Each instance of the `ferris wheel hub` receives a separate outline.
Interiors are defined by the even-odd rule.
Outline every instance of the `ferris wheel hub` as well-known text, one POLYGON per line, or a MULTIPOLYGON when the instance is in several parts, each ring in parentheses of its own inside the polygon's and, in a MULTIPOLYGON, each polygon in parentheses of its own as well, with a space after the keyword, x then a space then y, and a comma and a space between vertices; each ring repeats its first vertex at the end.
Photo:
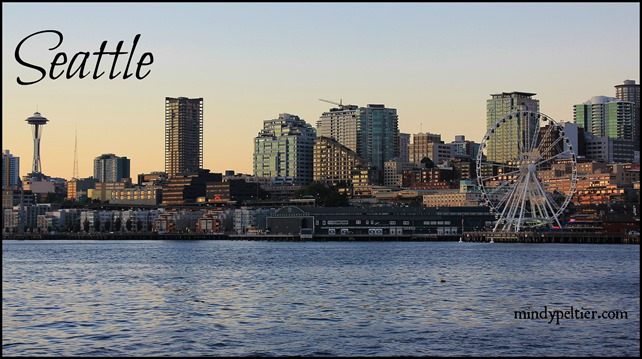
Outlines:
POLYGON ((528 172, 532 173, 536 172, 536 165, 533 163, 529 164, 528 165, 528 172))

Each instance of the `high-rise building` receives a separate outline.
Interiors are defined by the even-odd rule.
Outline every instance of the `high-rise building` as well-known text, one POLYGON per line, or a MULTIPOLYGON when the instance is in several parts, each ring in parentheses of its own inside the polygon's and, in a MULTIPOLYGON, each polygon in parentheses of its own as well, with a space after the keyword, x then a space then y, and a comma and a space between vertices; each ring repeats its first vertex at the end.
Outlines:
POLYGON ((595 96, 582 104, 574 105, 574 123, 583 128, 585 132, 597 137, 607 137, 615 139, 628 140, 633 140, 633 124, 635 111, 633 102, 624 101, 618 98, 603 96, 595 96))
POLYGON ((379 171, 383 174, 384 162, 391 160, 399 156, 399 135, 397 110, 393 108, 387 108, 382 104, 369 104, 365 107, 359 108, 359 116, 361 123, 361 150, 357 152, 361 158, 366 160, 379 171))
POLYGON ((94 178, 99 182, 120 182, 126 179, 131 179, 130 174, 130 160, 126 157, 120 157, 113 154, 104 154, 94 159, 94 178))
POLYGON ((203 98, 197 98, 191 99, 183 97, 176 98, 166 97, 165 102, 165 171, 169 177, 184 172, 192 172, 202 169, 203 161, 203 98))
POLYGON ((309 124, 295 115, 281 113, 277 119, 265 120, 263 128, 254 140, 253 171, 255 176, 263 177, 278 178, 290 181, 296 185, 307 185, 313 181, 313 148, 316 135, 316 130, 309 124))
POLYGON ((358 118, 358 106, 354 105, 343 105, 336 108, 331 108, 328 112, 324 112, 317 122, 317 134, 320 136, 331 138, 353 151, 358 152, 359 148, 360 138, 359 134, 361 130, 360 126, 360 122, 358 118))
MULTIPOLYGON (((519 156, 519 138, 533 138, 532 134, 539 130, 539 121, 534 118, 528 120, 524 118, 508 120, 499 127, 495 129, 493 134, 487 141, 487 157, 488 161, 504 163, 517 160, 519 156)), ((535 93, 519 92, 503 92, 499 94, 491 94, 491 99, 487 100, 487 130, 491 129, 492 126, 504 116, 516 111, 528 111, 539 112, 539 100, 534 99, 535 93)))
POLYGON ((331 109, 323 114, 317 122, 317 129, 319 136, 330 137, 357 153, 359 157, 378 170, 383 172, 384 162, 399 156, 399 135, 397 110, 393 108, 387 108, 382 104, 368 104, 367 107, 358 107, 354 105, 346 105, 331 109))
POLYGON ((632 128, 634 145, 637 151, 640 147, 640 85, 636 84, 634 80, 625 80, 622 85, 615 85, 616 93, 616 97, 624 101, 633 103, 635 112, 633 119, 632 128))
POLYGON ((20 181, 19 172, 19 162, 20 158, 12 155, 9 150, 5 150, 2 155, 2 188, 9 187, 14 187, 18 186, 20 181))

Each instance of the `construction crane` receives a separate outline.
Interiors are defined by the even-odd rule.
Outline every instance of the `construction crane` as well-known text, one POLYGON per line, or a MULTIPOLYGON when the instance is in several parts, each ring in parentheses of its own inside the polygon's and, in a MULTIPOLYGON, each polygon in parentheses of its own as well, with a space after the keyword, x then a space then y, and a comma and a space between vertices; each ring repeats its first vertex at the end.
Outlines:
POLYGON ((342 101, 341 98, 339 103, 338 103, 331 101, 322 99, 318 99, 321 101, 336 105, 338 105, 340 109, 343 109, 344 105, 342 105, 342 101))

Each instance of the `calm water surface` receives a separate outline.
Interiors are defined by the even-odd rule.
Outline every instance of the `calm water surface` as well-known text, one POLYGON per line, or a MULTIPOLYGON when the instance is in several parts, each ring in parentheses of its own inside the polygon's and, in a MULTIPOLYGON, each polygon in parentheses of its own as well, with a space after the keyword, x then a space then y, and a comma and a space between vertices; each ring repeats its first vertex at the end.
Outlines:
POLYGON ((2 356, 15 356, 429 356, 640 356, 640 251, 637 245, 432 243, 400 242, 383 243, 211 241, 2 241, 2 356), (541 311, 580 309, 626 313, 629 318, 611 319, 560 319, 559 325, 546 319, 515 319, 515 311, 541 311))

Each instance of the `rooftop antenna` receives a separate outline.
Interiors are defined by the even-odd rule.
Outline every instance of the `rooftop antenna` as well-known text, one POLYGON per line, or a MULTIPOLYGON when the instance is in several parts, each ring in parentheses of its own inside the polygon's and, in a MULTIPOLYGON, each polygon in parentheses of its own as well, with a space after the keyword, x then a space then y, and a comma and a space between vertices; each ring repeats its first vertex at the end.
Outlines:
POLYGON ((77 146, 77 126, 75 129, 75 136, 74 155, 74 159, 73 174, 73 178, 78 179, 78 165, 77 146))

